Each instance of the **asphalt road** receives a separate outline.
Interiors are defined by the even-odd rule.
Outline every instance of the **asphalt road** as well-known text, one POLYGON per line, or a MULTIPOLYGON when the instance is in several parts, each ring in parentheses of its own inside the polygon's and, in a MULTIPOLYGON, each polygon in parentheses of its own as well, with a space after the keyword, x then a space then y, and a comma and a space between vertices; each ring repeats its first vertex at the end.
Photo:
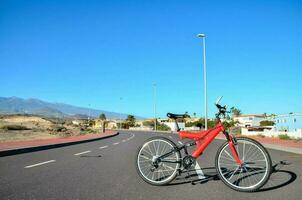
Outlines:
MULTIPOLYGON (((216 151, 223 141, 221 140, 215 140, 198 160, 201 170, 208 179, 199 180, 196 185, 191 185, 190 181, 182 176, 167 186, 152 186, 146 183, 138 176, 135 166, 135 156, 138 146, 142 144, 146 139, 159 134, 139 132, 122 132, 117 136, 97 141, 42 151, 3 157, 0 158, 0 199, 4 200, 23 199, 59 199, 70 200, 81 199, 85 200, 124 199, 122 200, 145 199, 163 200, 170 199, 232 199, 267 199, 283 199, 301 199, 302 179, 301 181, 302 163, 302 156, 297 154, 288 153, 274 150, 268 150, 274 163, 284 160, 289 160, 292 164, 284 166, 272 175, 270 180, 260 192, 254 193, 242 193, 234 191, 229 188, 216 178, 216 174, 214 166, 214 159, 216 151)), ((178 143, 178 136, 174 134, 168 134, 164 133, 163 136, 168 137, 178 143)))

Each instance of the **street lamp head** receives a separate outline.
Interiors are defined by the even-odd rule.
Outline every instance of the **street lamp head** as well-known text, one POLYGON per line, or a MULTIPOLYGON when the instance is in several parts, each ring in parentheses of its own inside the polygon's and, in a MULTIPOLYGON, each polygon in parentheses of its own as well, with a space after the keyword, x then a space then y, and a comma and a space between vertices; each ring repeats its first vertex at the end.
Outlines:
POLYGON ((206 34, 198 34, 197 37, 201 37, 201 38, 206 36, 204 35, 206 34))

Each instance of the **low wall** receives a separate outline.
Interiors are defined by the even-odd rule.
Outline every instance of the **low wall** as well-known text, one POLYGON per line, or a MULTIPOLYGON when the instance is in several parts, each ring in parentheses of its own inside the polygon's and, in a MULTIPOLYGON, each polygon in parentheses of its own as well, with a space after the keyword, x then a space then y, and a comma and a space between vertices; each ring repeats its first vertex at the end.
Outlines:
POLYGON ((144 131, 152 131, 153 129, 149 127, 129 127, 129 130, 133 130, 144 131))
POLYGON ((256 131, 248 131, 248 129, 246 128, 241 128, 241 134, 244 135, 253 135, 251 136, 262 135, 268 137, 278 137, 279 135, 283 135, 285 134, 292 138, 298 139, 296 138, 302 138, 302 129, 300 129, 297 131, 293 132, 277 131, 272 130, 256 131))

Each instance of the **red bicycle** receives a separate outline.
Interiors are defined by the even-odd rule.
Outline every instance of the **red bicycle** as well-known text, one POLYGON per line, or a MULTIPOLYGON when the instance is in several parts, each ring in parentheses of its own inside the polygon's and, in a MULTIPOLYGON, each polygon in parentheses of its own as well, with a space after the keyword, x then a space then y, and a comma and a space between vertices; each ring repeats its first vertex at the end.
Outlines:
POLYGON ((220 132, 224 134, 227 140, 218 150, 215 159, 215 165, 218 176, 226 185, 235 190, 243 192, 254 192, 261 188, 269 179, 272 169, 271 159, 269 154, 265 148, 257 141, 246 137, 240 137, 236 138, 228 133, 225 129, 220 119, 226 115, 227 111, 226 106, 219 105, 220 97, 215 104, 219 111, 216 115, 217 123, 215 127, 205 131, 198 132, 198 133, 182 131, 178 128, 177 119, 181 118, 190 117, 187 115, 181 115, 169 113, 166 115, 175 121, 179 136, 182 139, 186 138, 191 140, 181 146, 177 146, 174 142, 167 138, 163 137, 153 137, 145 141, 143 145, 138 150, 136 162, 137 170, 141 178, 148 183, 154 185, 165 185, 171 182, 176 176, 189 169, 195 166, 197 159, 220 132), (196 145, 196 147, 190 155, 187 148, 196 145), (184 156, 181 155, 184 151, 184 156))

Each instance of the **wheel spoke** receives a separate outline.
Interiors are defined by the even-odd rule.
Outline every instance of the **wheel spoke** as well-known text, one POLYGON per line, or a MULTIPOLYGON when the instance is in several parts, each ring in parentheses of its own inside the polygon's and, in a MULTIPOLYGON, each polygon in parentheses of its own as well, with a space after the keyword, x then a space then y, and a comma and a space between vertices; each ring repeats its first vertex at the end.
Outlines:
POLYGON ((263 185, 262 183, 267 181, 267 173, 269 173, 268 169, 269 165, 268 161, 269 157, 264 152, 259 145, 251 140, 238 138, 236 148, 239 156, 242 160, 242 165, 238 165, 235 161, 232 155, 229 150, 230 148, 228 142, 221 148, 220 152, 217 157, 218 171, 222 180, 232 187, 241 190, 246 190, 248 191, 256 189, 263 185))
POLYGON ((165 139, 155 139, 147 142, 146 143, 139 152, 137 159, 138 170, 142 177, 152 183, 157 184, 164 183, 171 180, 175 177, 176 173, 179 168, 180 162, 176 162, 180 160, 179 152, 172 149, 176 148, 169 142, 165 139), (172 154, 162 159, 164 161, 157 160, 157 158, 163 155, 168 154, 167 153, 172 154), (165 160, 168 163, 164 163, 165 160))
POLYGON ((239 165, 234 171, 231 176, 231 177, 227 179, 229 180, 233 179, 232 178, 239 168, 239 165))

